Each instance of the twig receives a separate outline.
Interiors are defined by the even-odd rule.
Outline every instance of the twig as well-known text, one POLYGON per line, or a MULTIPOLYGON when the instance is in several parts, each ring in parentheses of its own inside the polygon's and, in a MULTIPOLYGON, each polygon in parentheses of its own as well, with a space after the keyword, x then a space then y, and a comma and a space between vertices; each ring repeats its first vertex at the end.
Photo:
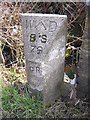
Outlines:
POLYGON ((82 11, 85 7, 85 5, 81 10, 79 14, 66 26, 70 26, 76 19, 77 21, 77 19, 80 15, 82 11))
POLYGON ((77 37, 72 35, 71 37, 71 35, 67 35, 68 38, 72 38, 77 40, 73 40, 73 41, 66 44, 66 46, 67 46, 79 40, 82 41, 84 40, 80 37, 77 37))

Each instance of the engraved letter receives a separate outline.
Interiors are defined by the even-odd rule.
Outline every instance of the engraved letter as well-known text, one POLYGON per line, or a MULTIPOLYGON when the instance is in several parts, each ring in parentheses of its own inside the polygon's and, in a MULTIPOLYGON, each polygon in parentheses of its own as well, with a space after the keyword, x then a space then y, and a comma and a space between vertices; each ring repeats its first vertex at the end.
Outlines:
POLYGON ((54 21, 50 21, 49 26, 49 32, 51 32, 55 31, 57 27, 57 23, 54 21))
POLYGON ((42 21, 38 23, 38 24, 34 27, 39 30, 41 27, 41 25, 44 29, 45 31, 46 29, 46 27, 42 21))
POLYGON ((34 67, 30 67, 30 71, 34 71, 34 67))
POLYGON ((26 18, 26 30, 27 30, 29 26, 31 29, 31 20, 27 20, 26 18))
POLYGON ((40 72, 40 67, 36 67, 36 72, 40 72))
POLYGON ((31 49, 32 47, 31 52, 34 52, 34 50, 36 46, 35 45, 31 45, 31 49))

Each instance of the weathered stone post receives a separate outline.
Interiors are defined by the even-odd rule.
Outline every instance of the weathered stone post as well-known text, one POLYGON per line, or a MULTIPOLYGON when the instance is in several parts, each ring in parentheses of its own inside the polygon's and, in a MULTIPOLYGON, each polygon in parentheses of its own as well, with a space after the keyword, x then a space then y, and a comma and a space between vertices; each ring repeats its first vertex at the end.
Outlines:
POLYGON ((89 3, 87 3, 86 10, 86 15, 85 28, 84 33, 82 37, 83 42, 82 43, 80 53, 80 61, 78 67, 78 76, 79 74, 78 80, 77 95, 77 97, 82 99, 87 98, 88 98, 88 90, 89 76, 89 68, 90 70, 89 65, 89 57, 90 53, 89 42, 89 33, 88 32, 90 28, 89 29, 90 25, 89 26, 90 21, 89 23, 90 19, 88 13, 90 10, 89 11, 90 7, 89 3))
POLYGON ((66 35, 67 31, 67 16, 65 15, 40 14, 28 13, 24 13, 26 14, 21 14, 22 25, 23 31, 23 36, 25 48, 26 65, 27 77, 29 84, 30 82, 30 86, 32 93, 32 94, 36 94, 41 93, 44 103, 46 103, 46 104, 54 102, 61 94, 60 89, 63 83, 64 68, 65 52, 66 35))

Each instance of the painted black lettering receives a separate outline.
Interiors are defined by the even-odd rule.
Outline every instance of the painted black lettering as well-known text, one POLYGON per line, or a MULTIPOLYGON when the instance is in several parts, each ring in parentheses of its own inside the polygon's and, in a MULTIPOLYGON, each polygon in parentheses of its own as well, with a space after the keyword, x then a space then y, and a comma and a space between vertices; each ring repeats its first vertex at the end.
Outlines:
POLYGON ((41 43, 42 41, 42 43, 46 43, 47 40, 47 36, 46 35, 42 35, 41 43))
POLYGON ((30 37, 30 42, 35 42, 36 38, 36 35, 35 34, 31 34, 30 37))
POLYGON ((38 46, 37 49, 37 54, 41 54, 43 50, 44 49, 40 46, 38 46))

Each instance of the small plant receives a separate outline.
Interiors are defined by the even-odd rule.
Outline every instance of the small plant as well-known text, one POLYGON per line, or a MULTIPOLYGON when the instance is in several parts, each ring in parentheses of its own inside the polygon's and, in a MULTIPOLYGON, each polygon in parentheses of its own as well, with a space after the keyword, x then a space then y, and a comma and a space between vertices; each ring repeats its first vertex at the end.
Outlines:
POLYGON ((2 100, 3 116, 5 118, 40 118, 42 115, 42 102, 35 98, 29 96, 31 95, 27 94, 24 95, 23 93, 23 95, 19 94, 17 89, 13 86, 8 86, 10 87, 3 87, 2 90, 2 100))

